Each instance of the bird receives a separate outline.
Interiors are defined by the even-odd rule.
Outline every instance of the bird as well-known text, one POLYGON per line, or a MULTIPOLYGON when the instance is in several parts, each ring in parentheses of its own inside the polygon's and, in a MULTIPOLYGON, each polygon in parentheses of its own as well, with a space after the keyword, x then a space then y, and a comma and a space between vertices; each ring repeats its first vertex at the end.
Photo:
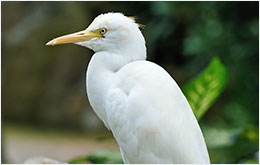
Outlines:
POLYGON ((97 115, 103 122, 106 127, 111 131, 118 144, 124 163, 162 163, 185 164, 209 164, 210 160, 205 140, 199 125, 188 102, 177 83, 165 69, 155 63, 146 60, 147 56, 146 51, 145 39, 140 29, 140 26, 133 17, 130 17, 118 12, 108 12, 97 16, 89 26, 85 30, 78 32, 62 36, 49 41, 46 45, 56 45, 73 43, 93 50, 94 54, 91 58, 86 71, 86 89, 88 98, 91 106, 97 115))

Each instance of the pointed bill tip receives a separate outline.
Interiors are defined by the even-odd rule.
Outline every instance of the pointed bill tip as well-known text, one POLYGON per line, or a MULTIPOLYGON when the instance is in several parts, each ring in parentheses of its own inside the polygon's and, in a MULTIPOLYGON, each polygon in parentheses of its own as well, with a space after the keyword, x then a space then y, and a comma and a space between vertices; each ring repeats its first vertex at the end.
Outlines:
POLYGON ((48 46, 54 46, 55 45, 57 41, 55 40, 56 39, 52 40, 45 44, 48 46))

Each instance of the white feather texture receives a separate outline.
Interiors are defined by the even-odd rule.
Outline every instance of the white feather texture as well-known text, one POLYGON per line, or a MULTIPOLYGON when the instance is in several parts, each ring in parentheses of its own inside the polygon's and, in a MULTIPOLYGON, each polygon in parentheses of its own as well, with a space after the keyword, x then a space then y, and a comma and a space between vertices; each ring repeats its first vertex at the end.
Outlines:
POLYGON ((125 163, 174 163, 178 164, 189 163, 206 164, 210 163, 205 141, 197 121, 185 97, 177 84, 174 80, 163 68, 156 64, 145 60, 146 54, 145 40, 142 34, 134 20, 127 17, 120 13, 109 13, 98 16, 86 30, 93 30, 105 27, 107 31, 103 38, 94 38, 88 41, 76 43, 89 48, 96 52, 90 62, 87 71, 87 92, 89 99, 91 105, 99 117, 112 132, 119 145, 121 153, 125 163))

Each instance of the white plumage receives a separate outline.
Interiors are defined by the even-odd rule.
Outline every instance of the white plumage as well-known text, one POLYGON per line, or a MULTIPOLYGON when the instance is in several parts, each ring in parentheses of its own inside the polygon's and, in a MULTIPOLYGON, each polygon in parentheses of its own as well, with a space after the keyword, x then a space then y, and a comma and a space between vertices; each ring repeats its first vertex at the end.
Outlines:
POLYGON ((95 51, 87 70, 87 92, 89 99, 91 105, 99 117, 112 132, 119 145, 120 150, 125 163, 176 163, 180 164, 187 163, 210 163, 208 153, 203 136, 197 121, 185 97, 177 84, 174 80, 163 68, 156 64, 145 60, 146 58, 146 52, 145 41, 139 27, 132 18, 127 17, 120 13, 107 13, 99 16, 94 20, 86 30, 76 33, 60 37, 51 41, 46 45, 54 45, 68 43, 75 43, 89 48, 95 51))

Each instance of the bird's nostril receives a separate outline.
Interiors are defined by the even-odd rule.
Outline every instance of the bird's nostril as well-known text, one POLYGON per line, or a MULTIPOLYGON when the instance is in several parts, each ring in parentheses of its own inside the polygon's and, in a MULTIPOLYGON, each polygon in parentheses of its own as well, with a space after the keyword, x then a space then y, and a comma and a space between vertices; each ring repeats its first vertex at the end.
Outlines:
POLYGON ((84 35, 83 31, 82 33, 78 33, 78 35, 84 35))

